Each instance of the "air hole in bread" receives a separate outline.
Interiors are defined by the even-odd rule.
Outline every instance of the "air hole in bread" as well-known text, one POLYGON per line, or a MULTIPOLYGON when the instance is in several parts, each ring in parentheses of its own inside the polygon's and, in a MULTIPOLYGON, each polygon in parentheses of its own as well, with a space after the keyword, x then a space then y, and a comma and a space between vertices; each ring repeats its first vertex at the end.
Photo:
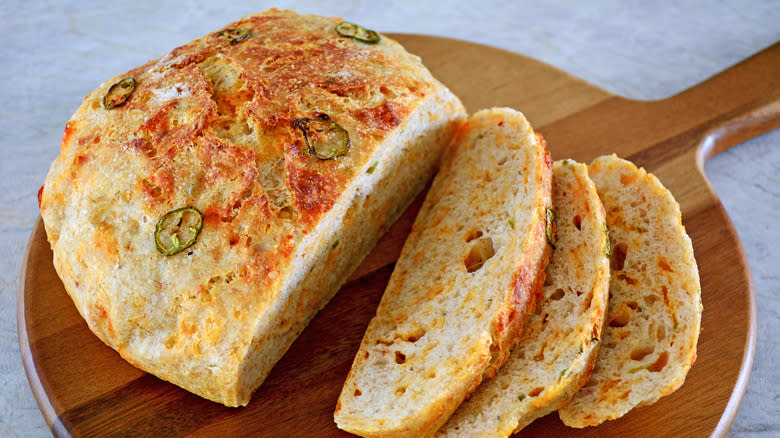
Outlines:
POLYGON ((619 243, 613 246, 612 250, 611 263, 611 268, 614 270, 623 270, 627 253, 627 245, 623 243, 619 243))
POLYGON ((504 156, 498 160, 497 165, 500 166, 504 165, 508 160, 508 157, 504 156))
POLYGON ((564 297, 565 293, 562 288, 558 288, 550 297, 551 300, 559 300, 564 297))
POLYGON ((475 241, 464 260, 464 264, 468 273, 472 273, 481 269, 486 261, 493 257, 495 250, 492 238, 490 237, 484 237, 475 241))
POLYGON ((665 339, 666 334, 665 327, 663 326, 658 326, 656 330, 656 336, 659 341, 665 339))
POLYGON ((391 340, 380 339, 382 338, 376 340, 376 344, 379 345, 379 344, 387 346, 393 345, 391 344, 395 343, 391 340))
POLYGON ((406 361, 406 355, 399 351, 395 351, 395 362, 398 364, 404 364, 406 361))
POLYGON ((646 295, 643 297, 643 301, 644 301, 646 305, 650 306, 657 302, 658 301, 658 297, 655 295, 646 295))
POLYGON ((636 285, 638 282, 638 280, 631 277, 622 273, 616 276, 617 279, 621 280, 630 285, 636 285))
POLYGON ((541 362, 544 361, 544 349, 546 348, 546 344, 544 344, 541 349, 540 349, 536 355, 534 355, 533 360, 537 362, 541 362))
MULTIPOLYGON (((479 230, 472 230, 466 234, 465 239, 466 242, 470 242, 474 240, 483 236, 483 232, 479 230)), ((460 230, 463 227, 459 227, 460 230)))
MULTIPOLYGON (((553 284, 553 280, 551 275, 546 271, 545 273, 544 286, 549 286, 553 284)), ((548 265, 547 270, 549 270, 549 266, 551 265, 548 265)))
POLYGON ((573 223, 575 227, 579 230, 581 230, 581 226, 582 220, 580 216, 581 215, 575 215, 573 219, 573 223))
POLYGON ((636 348, 630 352, 630 357, 632 360, 639 361, 654 351, 655 345, 653 344, 649 344, 638 348, 636 348))
POLYGON ((659 258, 657 262, 657 266, 661 269, 668 272, 674 272, 670 265, 669 264, 665 259, 661 258, 659 258))
POLYGON ((430 370, 426 375, 427 378, 431 379, 436 378, 437 374, 435 370, 430 370))
POLYGON ((636 310, 638 307, 638 303, 634 301, 628 301, 630 302, 626 302, 626 305, 633 310, 636 310))
POLYGON ((361 393, 360 389, 355 389, 354 393, 352 394, 357 397, 362 395, 362 391, 361 393))
POLYGON ((425 330, 421 328, 419 328, 409 333, 402 337, 407 342, 415 343, 416 342, 422 337, 426 334, 425 330))
POLYGON ((236 245, 239 241, 240 239, 238 235, 234 235, 232 236, 231 236, 228 242, 230 246, 232 246, 236 245))
POLYGON ((398 387, 395 391, 395 395, 398 396, 400 396, 404 394, 407 388, 405 387, 398 387))
POLYGON ((544 389, 543 387, 539 387, 535 388, 528 393, 529 396, 534 397, 538 396, 544 389))
POLYGON ((668 352, 665 351, 660 354, 658 358, 654 363, 647 367, 648 371, 653 372, 661 372, 666 365, 668 361, 668 352))
POLYGON ((611 327, 623 327, 627 325, 630 319, 630 312, 626 306, 619 306, 613 313, 610 317, 608 324, 611 327))
POLYGON ((172 335, 167 337, 164 341, 164 345, 166 349, 170 349, 174 347, 177 342, 177 337, 176 335, 172 335))
POLYGON ((146 195, 152 198, 156 198, 161 196, 162 192, 161 188, 147 179, 144 179, 140 181, 143 186, 143 190, 146 195))

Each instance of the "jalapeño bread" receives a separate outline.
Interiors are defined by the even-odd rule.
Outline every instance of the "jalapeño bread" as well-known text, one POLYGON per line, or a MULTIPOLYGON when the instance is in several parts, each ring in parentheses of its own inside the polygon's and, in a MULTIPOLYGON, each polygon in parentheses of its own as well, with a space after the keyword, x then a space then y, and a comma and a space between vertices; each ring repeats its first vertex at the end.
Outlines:
POLYGON ((549 252, 545 237, 545 212, 551 205, 551 166, 545 143, 533 130, 522 114, 510 109, 491 109, 477 112, 458 131, 416 219, 375 315, 369 324, 340 395, 334 415, 338 428, 364 436, 431 436, 484 377, 491 377, 505 360, 541 290, 549 252))
POLYGON ((634 407, 653 403, 681 386, 695 358, 702 309, 698 271, 691 242, 682 224, 679 206, 669 191, 651 174, 627 161, 612 155, 598 158, 590 165, 589 170, 605 208, 612 249, 611 258, 610 298, 602 342, 594 370, 589 381, 558 414, 564 423, 573 427, 591 426, 620 417, 634 407))
POLYGON ((607 304, 609 280, 608 240, 604 211, 593 183, 588 176, 587 166, 570 160, 555 161, 553 168, 553 201, 557 230, 552 237, 555 248, 547 269, 543 297, 528 320, 522 337, 494 378, 483 381, 477 389, 455 412, 439 431, 438 436, 479 437, 506 437, 561 406, 587 381, 595 361, 607 304))
POLYGON ((420 62, 392 40, 338 19, 273 10, 244 18, 102 84, 87 97, 66 126, 60 154, 51 168, 41 192, 41 211, 59 277, 92 331, 130 363, 203 397, 230 406, 243 405, 318 310, 323 307, 395 219, 432 177, 443 149, 466 114, 462 105, 420 62))

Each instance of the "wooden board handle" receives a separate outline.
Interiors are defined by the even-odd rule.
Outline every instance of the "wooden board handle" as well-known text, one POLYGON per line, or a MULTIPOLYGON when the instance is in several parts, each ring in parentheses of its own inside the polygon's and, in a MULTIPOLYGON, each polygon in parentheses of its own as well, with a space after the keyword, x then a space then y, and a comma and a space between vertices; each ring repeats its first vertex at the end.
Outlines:
POLYGON ((780 126, 780 41, 760 52, 684 92, 657 103, 666 107, 683 105, 691 110, 688 114, 693 118, 700 118, 700 130, 702 134, 697 145, 698 149, 697 160, 700 167, 715 154, 780 126))
POLYGON ((569 157, 585 163, 598 156, 620 150, 621 156, 653 171, 667 163, 682 159, 700 167, 710 156, 780 125, 780 42, 681 93, 658 101, 639 101, 612 95, 595 103, 586 109, 538 127, 548 140, 555 159, 567 157, 556 149, 561 144, 561 152, 569 153, 571 145, 578 145, 576 153, 569 157), (583 139, 599 139, 588 144, 583 143, 583 139))

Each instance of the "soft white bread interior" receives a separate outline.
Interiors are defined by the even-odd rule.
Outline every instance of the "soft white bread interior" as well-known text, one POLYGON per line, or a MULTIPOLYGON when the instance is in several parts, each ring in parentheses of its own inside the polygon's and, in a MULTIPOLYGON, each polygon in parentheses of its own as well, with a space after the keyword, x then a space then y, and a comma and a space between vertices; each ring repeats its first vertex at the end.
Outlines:
POLYGON ((598 158, 590 165, 589 170, 605 208, 611 243, 611 271, 609 304, 601 347, 590 380, 558 414, 564 423, 573 427, 593 426, 622 416, 634 407, 652 403, 680 387, 695 359, 702 309, 698 271, 691 242, 682 224, 679 206, 669 191, 651 174, 627 161, 612 155, 598 158))
POLYGON ((597 353, 607 304, 609 277, 608 241, 604 211, 593 183, 588 176, 587 166, 570 160, 555 161, 553 168, 553 201, 556 220, 555 248, 547 269, 543 297, 527 324, 521 339, 494 378, 483 381, 477 389, 456 411, 439 431, 438 436, 455 437, 506 437, 559 407, 584 385, 590 375, 597 353))
POLYGON ((337 425, 342 429, 362 436, 431 436, 485 376, 491 376, 505 360, 541 290, 549 252, 545 237, 545 212, 551 205, 551 165, 544 141, 534 131, 523 115, 511 109, 501 108, 478 111, 456 133, 410 233, 376 313, 367 329, 341 393, 334 415, 337 425))

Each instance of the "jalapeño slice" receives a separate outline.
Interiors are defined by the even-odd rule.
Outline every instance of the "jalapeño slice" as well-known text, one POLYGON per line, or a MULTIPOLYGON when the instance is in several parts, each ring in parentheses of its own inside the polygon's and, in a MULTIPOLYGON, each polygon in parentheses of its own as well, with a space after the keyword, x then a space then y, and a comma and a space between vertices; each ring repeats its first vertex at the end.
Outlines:
POLYGON ((556 215, 553 209, 549 208, 546 208, 546 237, 548 242, 554 250, 556 247, 557 238, 556 233, 556 215))
POLYGON ((350 37, 359 41, 371 44, 377 44, 381 39, 378 33, 373 30, 367 29, 359 25, 345 21, 338 24, 335 28, 337 33, 343 36, 350 37))
POLYGON ((102 102, 105 109, 112 109, 125 103, 125 102, 133 92, 136 86, 136 81, 131 77, 127 77, 112 85, 104 96, 102 102))
POLYGON ((169 256, 176 254, 193 245, 196 241, 202 227, 203 221, 203 214, 194 207, 187 206, 173 210, 165 214, 156 225, 154 236, 156 246, 158 251, 164 255, 169 256))
POLYGON ((292 124, 302 132, 306 143, 308 152, 321 160, 327 160, 335 158, 345 154, 349 148, 350 144, 348 132, 326 114, 322 113, 317 113, 314 118, 306 118, 294 120, 292 124))
POLYGON ((240 28, 230 28, 221 31, 217 33, 217 36, 225 40, 229 44, 233 44, 239 42, 252 36, 250 29, 240 28))

